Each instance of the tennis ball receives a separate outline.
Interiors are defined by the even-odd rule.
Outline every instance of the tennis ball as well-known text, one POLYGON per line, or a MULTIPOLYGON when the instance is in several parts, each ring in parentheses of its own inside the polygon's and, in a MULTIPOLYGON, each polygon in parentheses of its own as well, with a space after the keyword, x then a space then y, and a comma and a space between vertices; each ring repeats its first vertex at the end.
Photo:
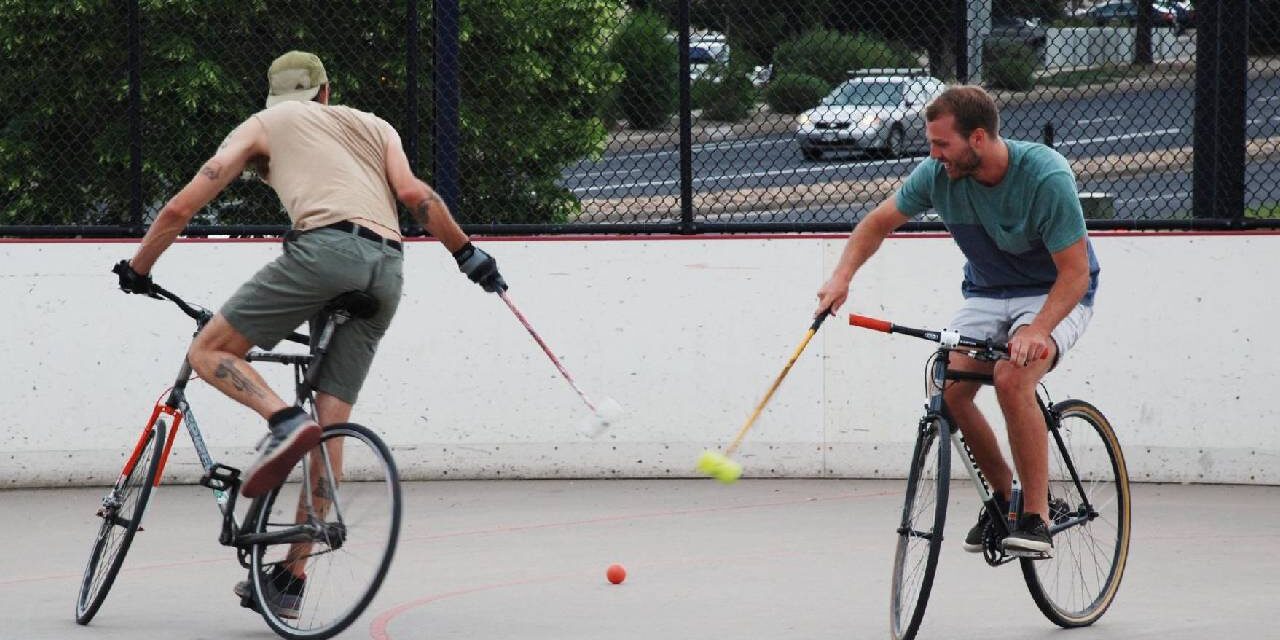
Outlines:
POLYGON ((606 577, 609 582, 616 585, 621 583, 625 580, 626 574, 625 568, 619 564, 611 564, 606 571, 606 577))
POLYGON ((712 477, 727 485, 736 482, 742 475, 742 466, 719 452, 704 450, 697 462, 696 467, 699 472, 712 477))

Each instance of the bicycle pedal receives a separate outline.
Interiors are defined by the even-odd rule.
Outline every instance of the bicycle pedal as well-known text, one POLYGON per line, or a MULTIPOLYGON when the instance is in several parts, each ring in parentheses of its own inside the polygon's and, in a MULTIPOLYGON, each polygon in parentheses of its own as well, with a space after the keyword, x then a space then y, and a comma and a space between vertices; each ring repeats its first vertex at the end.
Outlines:
POLYGON ((1031 559, 1032 560, 1045 560, 1053 558, 1052 551, 1040 551, 1026 550, 1006 549, 1005 553, 1011 557, 1031 559))
POLYGON ((216 463, 199 479, 199 484, 208 488, 216 490, 229 491, 233 491, 238 488, 240 471, 239 469, 218 463, 216 463))

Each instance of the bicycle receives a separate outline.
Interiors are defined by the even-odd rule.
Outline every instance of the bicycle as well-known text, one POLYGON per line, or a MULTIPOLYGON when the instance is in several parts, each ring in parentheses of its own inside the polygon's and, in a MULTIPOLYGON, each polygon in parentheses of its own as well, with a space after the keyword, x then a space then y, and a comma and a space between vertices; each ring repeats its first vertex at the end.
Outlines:
MULTIPOLYGON (((258 610, 272 630, 284 638, 316 640, 334 636, 352 623, 371 602, 387 573, 398 539, 401 516, 400 480, 388 446, 370 429, 350 422, 326 427, 320 444, 305 455, 282 485, 252 500, 241 525, 235 516, 240 470, 212 460, 184 392, 193 372, 185 357, 174 384, 155 406, 114 485, 103 499, 97 515, 103 519, 91 550, 76 602, 76 622, 85 626, 96 615, 119 572, 125 556, 142 522, 143 514, 154 489, 159 486, 179 425, 186 427, 204 471, 199 484, 212 490, 222 516, 218 543, 236 548, 238 562, 249 571, 249 592, 242 597, 241 604, 258 610), (276 611, 263 593, 279 588, 270 576, 277 571, 289 582, 285 589, 300 592, 289 606, 276 611), (299 495, 296 507, 277 499, 295 492, 299 495), (305 587, 291 570, 302 563, 305 587)), ((372 316, 377 310, 377 300, 358 290, 336 297, 310 323, 310 336, 292 332, 286 339, 309 347, 308 354, 252 350, 245 359, 293 365, 298 406, 315 413, 314 382, 334 332, 351 319, 372 316)), ((188 303, 157 285, 151 297, 169 299, 197 323, 197 334, 214 315, 208 310, 188 303)))
POLYGON ((983 537, 983 557, 992 568, 1019 559, 1025 583, 1035 604, 1048 619, 1064 628, 1087 626, 1100 619, 1115 598, 1126 563, 1130 533, 1130 502, 1129 481, 1121 447, 1109 422, 1098 409, 1083 400, 1073 399, 1053 403, 1042 383, 1036 395, 1050 435, 1049 518, 1055 551, 1053 559, 1013 556, 1000 546, 1022 508, 1016 484, 1008 509, 999 504, 950 414, 942 393, 946 381, 964 380, 993 384, 992 375, 949 370, 948 356, 953 350, 990 363, 1009 357, 1006 345, 964 336, 956 332, 921 330, 851 313, 850 325, 912 336, 940 343, 927 365, 928 405, 918 424, 895 553, 890 605, 890 632, 894 640, 911 640, 919 630, 933 583, 942 542, 950 479, 950 448, 939 444, 950 439, 989 516, 983 537))

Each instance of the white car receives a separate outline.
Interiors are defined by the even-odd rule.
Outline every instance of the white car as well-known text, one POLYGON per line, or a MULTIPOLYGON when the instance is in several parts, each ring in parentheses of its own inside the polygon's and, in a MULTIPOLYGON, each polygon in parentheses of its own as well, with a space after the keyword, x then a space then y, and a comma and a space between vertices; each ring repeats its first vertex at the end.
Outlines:
POLYGON ((815 107, 800 114, 795 135, 804 159, 819 160, 826 151, 872 151, 894 159, 915 150, 927 149, 923 112, 926 104, 945 89, 944 82, 928 76, 923 69, 869 69, 852 73, 850 79, 840 84, 815 107))

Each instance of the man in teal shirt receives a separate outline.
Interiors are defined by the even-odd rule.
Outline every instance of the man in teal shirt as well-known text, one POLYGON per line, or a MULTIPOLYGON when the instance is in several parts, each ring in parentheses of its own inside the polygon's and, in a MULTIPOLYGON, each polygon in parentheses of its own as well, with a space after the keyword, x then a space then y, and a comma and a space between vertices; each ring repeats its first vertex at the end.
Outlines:
MULTIPOLYGON (((954 352, 949 359, 952 370, 992 374, 1024 496, 1023 515, 1003 545, 1012 554, 1039 558, 1052 556, 1052 541, 1047 527, 1048 449, 1046 424, 1034 397, 1037 383, 1079 339, 1090 319, 1100 270, 1086 231, 1073 173, 1063 155, 1041 144, 1001 139, 997 106, 987 92, 976 86, 953 86, 926 106, 926 129, 931 155, 916 168, 892 199, 886 200, 857 224, 831 277, 818 292, 819 310, 834 313, 847 298, 852 277, 887 236, 911 218, 931 208, 937 210, 967 260, 962 289, 966 301, 948 328, 969 336, 1009 342, 1010 360, 987 364, 954 352)), ((983 472, 1001 500, 1010 495, 1014 476, 1000 451, 993 430, 973 401, 980 384, 956 380, 945 390, 945 400, 983 472)), ((981 552, 986 510, 965 540, 966 551, 981 552)))

